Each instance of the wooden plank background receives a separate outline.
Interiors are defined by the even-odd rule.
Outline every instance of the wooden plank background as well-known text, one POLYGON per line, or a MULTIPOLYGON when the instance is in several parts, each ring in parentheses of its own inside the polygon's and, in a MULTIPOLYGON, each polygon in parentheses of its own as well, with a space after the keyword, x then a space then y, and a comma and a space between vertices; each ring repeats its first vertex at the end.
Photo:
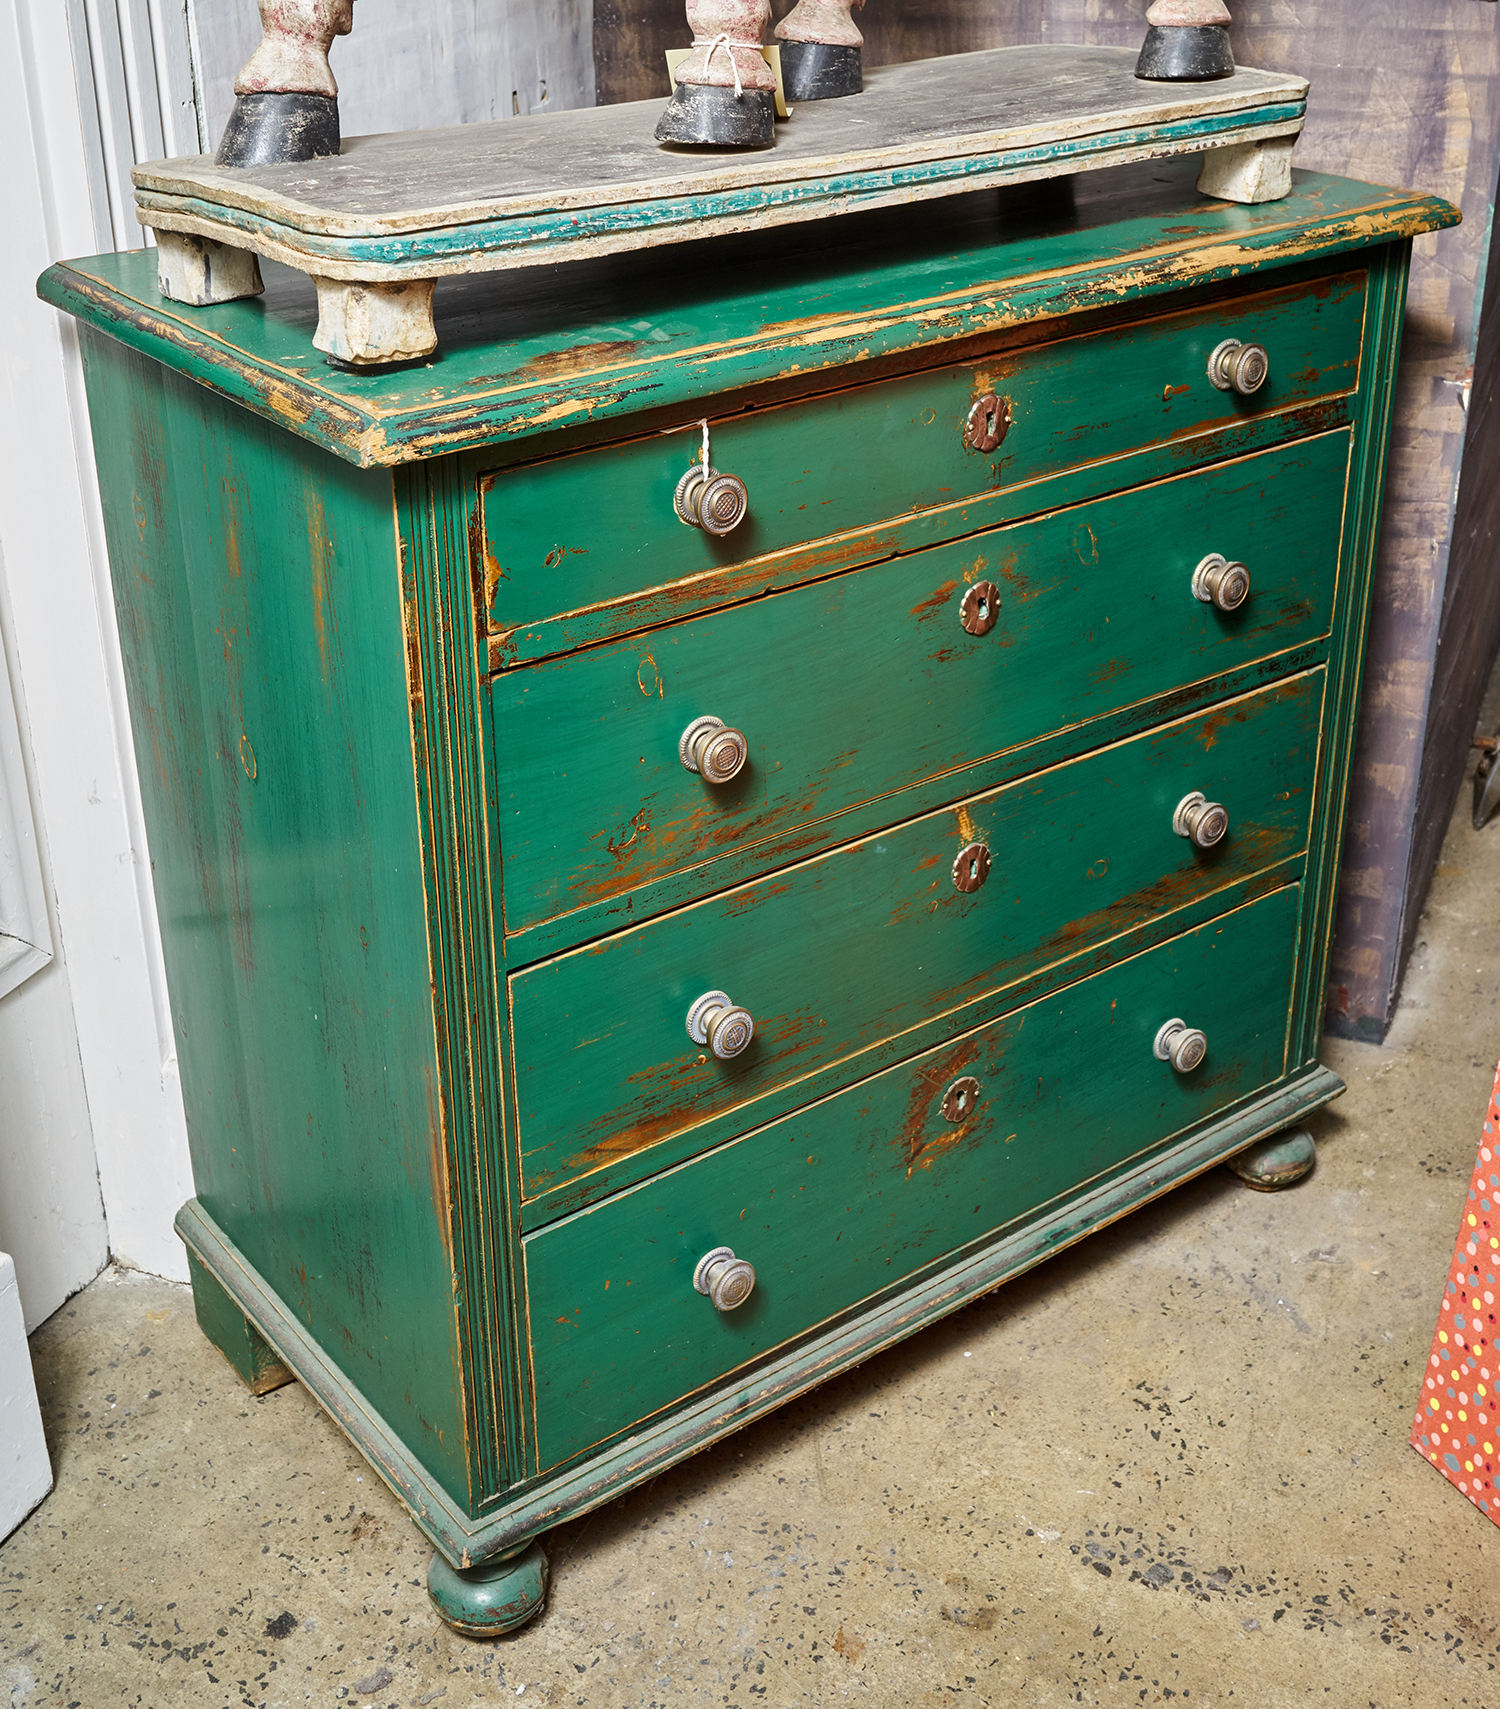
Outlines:
MULTIPOLYGON (((1358 745, 1346 836, 1338 921, 1329 978, 1328 1024, 1337 1033, 1372 1039, 1383 1037, 1464 764, 1483 685, 1500 640, 1500 596, 1492 565, 1494 477, 1473 478, 1465 501, 1476 508, 1450 578, 1450 554, 1488 256, 1500 127, 1500 59, 1497 8, 1474 0, 1420 7, 1409 0, 1304 0, 1296 6, 1235 3, 1232 42, 1239 63, 1311 78, 1308 124, 1295 156, 1301 166, 1442 194, 1463 210, 1463 226, 1416 240, 1358 745)), ((1027 42, 1136 45, 1145 31, 1141 0, 872 0, 857 16, 869 65, 1027 42)), ((682 0, 595 0, 594 50, 600 102, 667 95, 664 49, 688 41, 682 0)), ((1475 410, 1477 456, 1500 434, 1500 409, 1475 410)), ((771 0, 779 18, 792 0, 771 0)))

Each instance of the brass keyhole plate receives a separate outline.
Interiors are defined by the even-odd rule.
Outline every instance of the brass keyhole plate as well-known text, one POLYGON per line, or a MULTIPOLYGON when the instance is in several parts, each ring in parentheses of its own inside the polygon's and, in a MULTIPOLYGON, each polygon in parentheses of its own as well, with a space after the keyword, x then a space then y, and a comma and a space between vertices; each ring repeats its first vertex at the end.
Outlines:
POLYGON ((1011 424, 1011 401, 992 392, 983 395, 975 401, 967 418, 965 429, 965 439, 970 448, 984 453, 993 452, 1003 442, 1011 424))
POLYGON ((966 589, 960 605, 960 620, 962 628, 971 635, 980 636, 990 633, 997 621, 1000 604, 999 590, 993 582, 983 580, 973 584, 966 589))
POLYGON ((981 842, 974 842, 965 846, 956 858, 953 867, 953 881, 956 888, 962 893, 971 893, 978 890, 986 882, 991 866, 991 855, 987 845, 981 842))
POLYGON ((971 1076, 963 1076, 953 1082, 944 1092, 941 1105, 941 1112, 945 1120, 956 1125, 965 1122, 976 1108, 981 1088, 978 1080, 971 1076))

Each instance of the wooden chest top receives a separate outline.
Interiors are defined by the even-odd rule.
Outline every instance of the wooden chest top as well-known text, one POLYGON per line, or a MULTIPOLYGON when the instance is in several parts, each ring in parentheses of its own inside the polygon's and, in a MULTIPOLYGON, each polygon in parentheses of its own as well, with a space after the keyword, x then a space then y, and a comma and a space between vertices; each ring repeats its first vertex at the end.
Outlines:
POLYGON ((1254 207, 1209 200, 1194 189, 1194 163, 1173 161, 849 217, 832 224, 713 239, 662 256, 648 252, 440 282, 437 306, 442 352, 432 361, 396 372, 362 373, 332 368, 308 342, 318 314, 311 280, 268 262, 265 298, 192 309, 161 298, 152 249, 53 266, 38 286, 43 298, 358 466, 377 467, 486 448, 498 462, 536 454, 539 435, 550 448, 690 415, 707 399, 747 392, 815 392, 831 370, 855 368, 863 378, 931 363, 934 346, 1015 335, 1049 318, 1120 309, 1164 292, 1233 278, 1271 257, 1280 265, 1350 251, 1454 223, 1458 213, 1438 198, 1299 171, 1287 199, 1254 207))

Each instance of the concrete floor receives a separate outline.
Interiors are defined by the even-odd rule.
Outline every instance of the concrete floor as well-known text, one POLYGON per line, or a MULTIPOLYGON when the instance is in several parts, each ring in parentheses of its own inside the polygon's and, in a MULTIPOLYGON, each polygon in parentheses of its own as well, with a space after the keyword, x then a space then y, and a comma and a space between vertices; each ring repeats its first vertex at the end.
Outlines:
POLYGON ((1219 1169, 923 1335, 587 1519, 552 1532, 553 1590, 543 1615, 511 1640, 479 1645, 441 1627, 424 1594, 428 1552, 393 1500, 297 1385, 255 1401, 197 1331, 186 1289, 109 1271, 34 1335, 33 1352, 58 1482, 53 1494, 0 1551, 0 1675, 11 1709, 336 1704, 457 1708, 504 1700, 610 1709, 862 1701, 873 1705, 1028 1704, 1337 1705, 1339 1709, 1500 1705, 1500 1533, 1409 1448, 1407 1438, 1500 1042, 1500 824, 1473 834, 1464 790, 1393 1029, 1381 1048, 1328 1041, 1325 1059, 1350 1083, 1347 1097, 1317 1120, 1321 1162, 1312 1180, 1282 1196, 1252 1194, 1219 1169))

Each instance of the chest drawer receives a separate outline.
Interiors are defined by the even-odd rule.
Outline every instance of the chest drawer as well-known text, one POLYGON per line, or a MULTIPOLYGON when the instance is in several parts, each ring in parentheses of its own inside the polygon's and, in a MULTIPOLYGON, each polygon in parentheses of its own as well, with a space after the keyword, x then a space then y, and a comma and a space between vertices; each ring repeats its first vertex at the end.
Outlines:
POLYGON ((641 1186, 529 1238, 524 1245, 540 1466, 555 1465, 832 1318, 1258 1090, 1282 1074, 1299 889, 1293 885, 641 1186), (698 1258, 725 1245, 755 1268, 755 1290, 741 1307, 721 1313, 693 1287, 698 1258), (1207 1055, 1195 1071, 1181 1075, 1153 1053, 1161 1024, 1179 1016, 1207 1035, 1207 1055), (979 1082, 967 1119, 952 1123, 942 1115, 943 1093, 962 1075, 979 1082))
MULTIPOLYGON (((864 818, 889 823, 901 810, 883 800, 911 785, 1318 638, 1327 632, 1337 575, 1350 436, 1343 430, 703 617, 638 638, 500 675, 492 686, 507 931, 515 933, 713 860, 732 846, 742 872, 756 845, 874 802, 864 818), (744 733, 750 758, 737 779, 716 787, 683 766, 678 747, 685 728, 705 714, 744 733), (1194 567, 1212 550, 1246 563, 1252 576, 1250 598, 1231 614, 1193 597, 1194 567), (960 615, 967 584, 989 580, 999 591, 993 629, 968 634, 960 615)), ((799 838, 804 853, 863 828, 830 826, 799 838)))
MULTIPOLYGON (((527 627, 555 615, 587 610, 778 554, 851 530, 874 530, 854 555, 873 559, 896 549, 896 536, 880 524, 943 506, 954 537, 975 527, 960 502, 1159 444, 1203 438, 1197 462, 1224 455, 1216 430, 1357 389, 1366 278, 1362 271, 1233 299, 1116 328, 1000 352, 987 359, 843 390, 793 404, 713 420, 712 464, 746 482, 749 514, 729 536, 718 538, 677 519, 674 488, 701 451, 697 431, 640 439, 504 471, 483 481, 485 583, 490 627, 510 638, 510 657, 523 661, 558 644, 527 627), (1208 378, 1208 357, 1229 336, 1266 347, 1270 376, 1252 397, 1218 389, 1208 378), (972 449, 965 429, 975 401, 991 393, 1005 400, 1011 426, 992 453, 972 449)), ((827 572, 828 552, 811 552, 777 567, 781 583, 827 572)), ((1116 487, 1136 484, 1123 473, 1116 487)))
POLYGON ((938 1016, 954 1016, 1005 986, 1296 856, 1305 848, 1324 674, 1317 670, 891 830, 521 972, 510 981, 523 1197, 532 1199, 732 1111, 740 1124, 769 1119, 802 1098, 799 1081, 938 1016), (694 1000, 715 990, 750 1010, 756 1034, 744 1053, 725 1061, 691 1042, 685 1022, 694 1000), (1229 834, 1209 852, 1174 832, 1174 810, 1194 790, 1228 809, 1229 834), (978 890, 957 889, 954 863, 974 843, 986 845, 992 869, 978 890))

